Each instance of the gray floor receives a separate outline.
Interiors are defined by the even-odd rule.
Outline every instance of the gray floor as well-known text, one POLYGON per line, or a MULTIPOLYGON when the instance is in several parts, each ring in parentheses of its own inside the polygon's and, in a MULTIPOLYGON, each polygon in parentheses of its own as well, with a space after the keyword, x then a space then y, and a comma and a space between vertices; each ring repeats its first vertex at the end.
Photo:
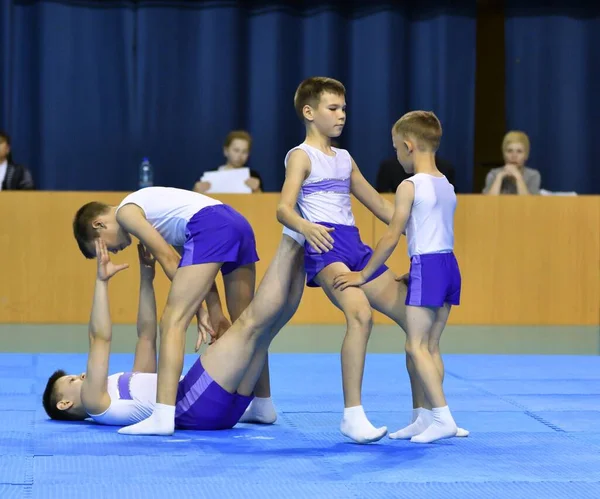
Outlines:
MULTIPOLYGON (((571 326, 504 327, 482 326, 448 326, 442 338, 442 349, 444 353, 493 354, 547 354, 600 355, 600 326, 571 326)), ((0 352, 38 352, 43 353, 86 352, 88 347, 87 325, 42 325, 0 324, 0 352)), ((299 326, 288 326, 282 330, 273 343, 271 351, 291 353, 326 353, 339 352, 344 333, 344 326, 303 325, 299 326)), ((375 326, 369 344, 369 351, 373 353, 395 353, 403 351, 404 335, 398 328, 391 326, 375 326)), ((113 329, 113 352, 133 352, 136 338, 135 326, 115 325, 113 329)), ((196 336, 191 326, 187 339, 186 353, 193 353, 196 336)))

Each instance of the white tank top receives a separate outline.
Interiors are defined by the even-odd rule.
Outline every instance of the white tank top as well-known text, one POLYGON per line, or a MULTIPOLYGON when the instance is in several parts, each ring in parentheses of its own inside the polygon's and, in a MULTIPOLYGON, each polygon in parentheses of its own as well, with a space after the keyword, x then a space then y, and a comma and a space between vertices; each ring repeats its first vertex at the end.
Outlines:
POLYGON ((351 156, 346 150, 334 148, 335 156, 328 156, 318 149, 303 143, 289 151, 285 158, 286 169, 290 154, 297 149, 301 149, 308 155, 311 165, 310 173, 303 183, 298 197, 297 204, 303 218, 313 223, 326 222, 342 225, 354 226, 355 222, 351 207, 351 199, 350 195, 352 166, 351 156))
POLYGON ((127 204, 134 204, 142 208, 148 221, 161 235, 168 244, 175 246, 183 246, 186 239, 185 234, 187 222, 198 212, 206 207, 223 204, 221 202, 204 195, 187 190, 167 187, 147 187, 132 193, 125 197, 116 210, 127 204))
POLYGON ((109 408, 100 415, 88 414, 95 422, 105 425, 126 426, 144 420, 152 414, 156 401, 157 373, 137 373, 125 372, 114 374, 108 377, 107 390, 111 400, 109 408))
POLYGON ((454 215, 457 201, 453 186, 448 181, 446 177, 435 177, 428 174, 418 173, 408 179, 414 186, 415 191, 413 204, 406 228, 409 256, 432 253, 453 252, 454 237, 453 230, 454 215))

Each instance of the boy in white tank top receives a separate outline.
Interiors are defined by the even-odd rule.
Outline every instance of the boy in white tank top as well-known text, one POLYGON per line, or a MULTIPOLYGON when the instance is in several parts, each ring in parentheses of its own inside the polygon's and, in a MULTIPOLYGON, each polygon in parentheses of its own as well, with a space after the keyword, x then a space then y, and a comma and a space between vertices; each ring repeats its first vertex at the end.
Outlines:
MULTIPOLYGON (((83 254, 89 259, 95 256, 94 242, 100 238, 111 252, 121 251, 131 243, 131 235, 136 236, 158 261, 172 282, 166 306, 161 321, 161 344, 158 369, 157 403, 153 415, 147 420, 129 428, 122 429, 121 433, 136 434, 168 435, 174 432, 175 408, 179 379, 183 365, 183 355, 186 330, 194 315, 198 315, 198 323, 206 325, 206 313, 201 304, 206 299, 213 324, 222 320, 223 316, 214 281, 220 269, 223 276, 231 320, 236 320, 252 299, 255 279, 255 263, 258 258, 253 230, 245 218, 234 209, 207 196, 186 190, 163 187, 149 187, 130 194, 117 207, 95 202, 86 204, 77 212, 73 224, 74 235, 83 254), (181 258, 174 247, 183 247, 181 258)), ((207 327, 199 328, 207 341, 210 332, 207 327)), ((259 387, 268 392, 268 387, 259 387)))
POLYGON ((335 286, 341 290, 362 285, 389 258, 396 246, 402 233, 406 231, 411 262, 406 303, 407 326, 406 355, 412 385, 421 387, 413 392, 413 405, 417 415, 411 425, 390 435, 391 438, 408 439, 416 443, 428 443, 445 438, 469 435, 465 430, 458 429, 448 407, 443 389, 443 364, 439 352, 439 342, 452 306, 460 303, 461 279, 459 267, 453 252, 453 228, 456 197, 453 187, 435 165, 435 157, 442 135, 441 123, 432 112, 415 111, 405 114, 394 126, 392 132, 393 143, 400 163, 407 173, 416 173, 397 188, 394 215, 386 233, 379 242, 369 262, 362 271, 341 274, 335 278, 335 286))
POLYGON ((373 251, 361 241, 351 209, 350 198, 351 193, 382 221, 389 223, 393 214, 393 205, 381 197, 362 175, 348 151, 331 147, 331 139, 341 135, 345 122, 345 88, 338 80, 322 77, 312 77, 302 82, 297 89, 294 100, 296 111, 306 128, 306 138, 303 144, 291 150, 286 157, 286 177, 278 209, 278 220, 288 228, 305 236, 304 261, 308 286, 321 286, 328 297, 346 316, 347 330, 342 349, 342 368, 345 410, 340 429, 343 434, 359 443, 375 442, 387 433, 386 427, 375 428, 367 418, 362 406, 361 391, 366 349, 372 326, 372 306, 392 319, 404 329, 406 286, 404 282, 397 282, 393 273, 381 265, 363 287, 340 291, 333 288, 333 280, 339 273, 363 269, 373 251))
MULTIPOLYGON (((157 328, 156 305, 153 286, 155 260, 142 245, 138 245, 140 264, 140 298, 138 314, 138 336, 133 371, 108 375, 112 332, 108 293, 108 281, 118 272, 126 269, 128 265, 114 265, 110 260, 106 245, 102 239, 96 238, 94 252, 97 257, 97 274, 89 328, 90 346, 86 372, 79 375, 70 375, 58 370, 50 377, 43 395, 43 405, 48 415, 54 419, 69 421, 82 420, 90 418, 99 424, 123 426, 143 421, 152 414, 156 406, 157 379, 156 370, 156 336, 157 328)), ((188 372, 178 382, 174 420, 177 428, 192 430, 214 430, 231 428, 236 424, 252 399, 253 390, 263 367, 267 347, 262 337, 267 331, 252 328, 242 332, 225 332, 218 341, 209 346, 188 372)))

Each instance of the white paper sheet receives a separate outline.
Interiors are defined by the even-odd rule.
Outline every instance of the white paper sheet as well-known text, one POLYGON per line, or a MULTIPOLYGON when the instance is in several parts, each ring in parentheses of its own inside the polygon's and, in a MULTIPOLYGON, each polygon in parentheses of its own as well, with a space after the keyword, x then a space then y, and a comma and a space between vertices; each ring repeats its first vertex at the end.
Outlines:
POLYGON ((224 193, 228 194, 235 193, 245 193, 249 194, 253 191, 244 182, 250 178, 249 168, 237 168, 225 170, 205 172, 200 180, 204 182, 209 182, 211 186, 207 193, 224 193))
POLYGON ((547 196, 577 196, 577 193, 573 191, 562 192, 558 191, 550 191, 542 189, 540 189, 540 195, 547 196))

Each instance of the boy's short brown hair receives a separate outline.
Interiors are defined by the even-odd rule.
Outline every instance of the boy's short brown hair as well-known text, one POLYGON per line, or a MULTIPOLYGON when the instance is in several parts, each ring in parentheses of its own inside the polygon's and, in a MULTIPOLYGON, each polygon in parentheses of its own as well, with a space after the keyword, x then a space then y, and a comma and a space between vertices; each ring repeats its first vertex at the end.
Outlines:
POLYGON ((345 97, 346 91, 344 86, 340 81, 327 77, 311 77, 301 82, 296 91, 294 98, 294 106, 300 119, 303 120, 303 110, 304 106, 309 105, 314 108, 318 106, 321 95, 325 92, 331 93, 345 97))
POLYGON ((252 144, 252 140, 251 136, 247 131, 241 130, 236 130, 229 132, 226 138, 224 143, 224 147, 227 148, 231 145, 233 141, 237 139, 244 140, 248 142, 248 148, 250 151, 252 144))
POLYGON ((421 150, 431 149, 435 153, 439 147, 442 135, 442 127, 440 122, 436 115, 432 112, 426 111, 412 111, 402 116, 394 125, 392 131, 394 135, 399 135, 416 139, 417 147, 421 150))
POLYGON ((108 204, 97 202, 90 202, 81 207, 77 212, 73 221, 73 230, 74 236, 82 253, 86 258, 91 259, 95 257, 89 250, 88 245, 96 239, 99 235, 97 230, 92 225, 93 221, 99 216, 107 212, 110 208, 108 204))

